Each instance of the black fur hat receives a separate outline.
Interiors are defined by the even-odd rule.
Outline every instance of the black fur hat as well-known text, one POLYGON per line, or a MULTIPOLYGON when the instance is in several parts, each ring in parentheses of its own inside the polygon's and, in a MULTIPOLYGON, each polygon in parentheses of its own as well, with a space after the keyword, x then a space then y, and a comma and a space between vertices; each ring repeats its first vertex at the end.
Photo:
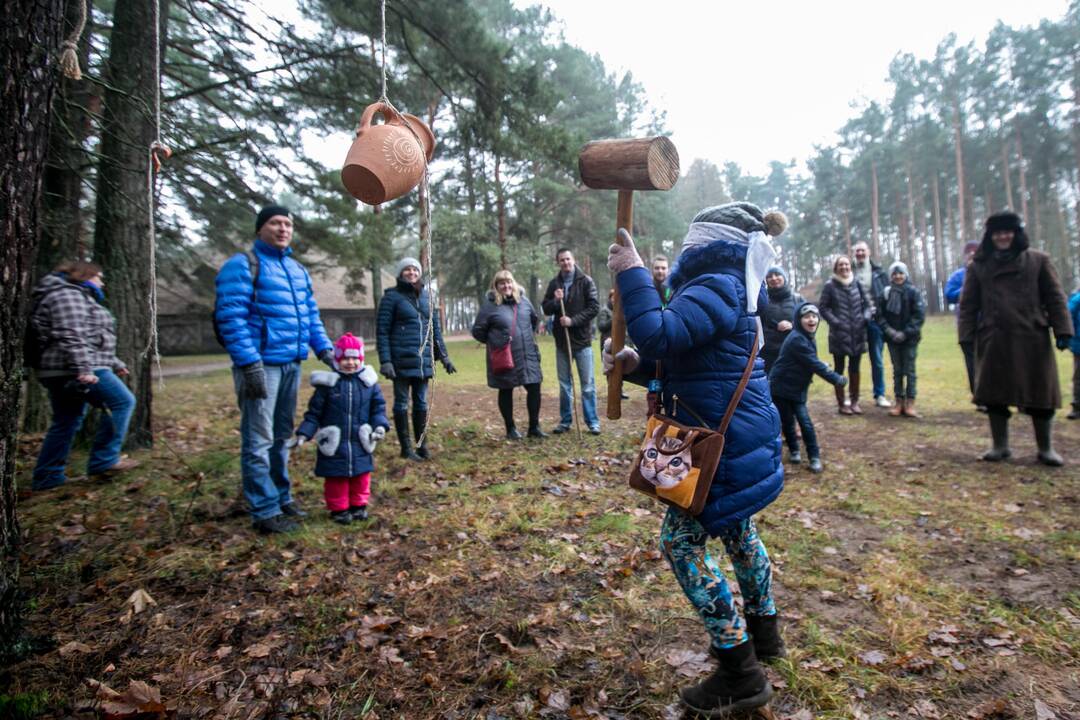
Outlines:
POLYGON ((991 239, 994 232, 999 231, 1012 231, 1015 235, 1009 251, 1015 255, 1029 248, 1029 240, 1026 234, 1021 217, 1013 211, 1007 210, 992 214, 986 220, 984 234, 979 249, 975 255, 975 259, 982 260, 988 258, 993 254, 995 249, 991 239))

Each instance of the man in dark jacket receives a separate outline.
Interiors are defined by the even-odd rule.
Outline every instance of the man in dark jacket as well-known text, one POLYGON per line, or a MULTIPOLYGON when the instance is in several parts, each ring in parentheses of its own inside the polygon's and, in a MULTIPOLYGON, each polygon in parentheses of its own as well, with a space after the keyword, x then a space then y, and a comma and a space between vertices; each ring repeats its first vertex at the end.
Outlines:
POLYGON ((309 345, 322 361, 333 367, 333 347, 321 322, 309 274, 290 254, 293 225, 289 209, 272 204, 259 211, 255 224, 256 238, 252 252, 235 254, 223 265, 216 278, 215 322, 233 363, 233 378, 241 413, 241 464, 244 494, 256 529, 265 533, 279 533, 297 528, 293 519, 306 515, 292 500, 288 466, 289 449, 286 444, 292 434, 302 362, 307 358, 309 345))
MULTIPOLYGON (((852 269, 856 278, 870 296, 872 308, 876 308, 889 280, 881 266, 871 261, 869 246, 864 242, 860 241, 852 248, 855 260, 852 269)), ((867 327, 868 350, 870 359, 874 399, 877 407, 887 408, 892 405, 885 395, 885 384, 883 358, 884 337, 879 326, 874 322, 868 322, 867 327)))
POLYGON ((560 271, 549 283, 542 304, 543 313, 555 317, 554 337, 556 345, 557 369, 560 388, 560 423, 554 428, 553 433, 568 432, 573 422, 573 388, 570 353, 577 366, 581 389, 583 412, 590 432, 595 435, 600 434, 600 424, 597 412, 592 347, 592 324, 600 309, 597 290, 594 280, 577 267, 572 252, 565 247, 557 251, 556 258, 560 271), (567 347, 567 334, 570 342, 569 354, 567 347))

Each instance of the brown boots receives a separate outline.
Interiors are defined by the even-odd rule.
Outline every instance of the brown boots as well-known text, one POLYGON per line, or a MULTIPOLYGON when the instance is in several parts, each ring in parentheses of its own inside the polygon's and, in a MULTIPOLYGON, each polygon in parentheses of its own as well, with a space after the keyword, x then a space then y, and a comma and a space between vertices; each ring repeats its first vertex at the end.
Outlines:
POLYGON ((860 390, 860 372, 849 372, 849 378, 850 382, 849 386, 850 408, 851 413, 855 415, 862 415, 863 412, 859 404, 860 390))
POLYGON ((851 408, 845 401, 845 391, 843 386, 834 386, 836 397, 838 404, 838 413, 844 415, 852 415, 853 413, 851 408))
POLYGON ((902 397, 897 397, 892 407, 887 414, 893 417, 898 417, 905 414, 905 403, 906 399, 902 397))
POLYGON ((915 418, 922 417, 915 409, 915 398, 909 398, 897 397, 893 406, 888 413, 889 416, 897 417, 901 416, 915 418))

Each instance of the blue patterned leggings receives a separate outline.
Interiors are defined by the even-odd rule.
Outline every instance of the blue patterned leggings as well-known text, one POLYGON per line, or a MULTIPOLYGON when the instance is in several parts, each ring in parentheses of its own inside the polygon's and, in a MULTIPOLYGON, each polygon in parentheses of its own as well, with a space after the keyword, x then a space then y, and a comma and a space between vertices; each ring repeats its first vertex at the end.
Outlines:
MULTIPOLYGON (((694 517, 678 509, 669 508, 661 528, 661 549, 677 578, 685 594, 702 619, 716 648, 730 648, 745 642, 748 637, 724 575, 706 548, 708 533, 694 517)), ((756 616, 775 615, 776 610, 771 591, 771 565, 766 549, 757 532, 753 519, 749 518, 724 530, 719 536, 733 565, 747 614, 756 616)))

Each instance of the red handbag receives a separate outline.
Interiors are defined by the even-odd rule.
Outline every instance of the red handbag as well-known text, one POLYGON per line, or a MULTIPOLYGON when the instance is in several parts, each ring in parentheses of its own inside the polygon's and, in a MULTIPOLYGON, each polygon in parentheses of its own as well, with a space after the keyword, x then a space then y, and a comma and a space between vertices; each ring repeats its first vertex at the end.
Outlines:
POLYGON ((512 347, 513 333, 516 328, 516 320, 519 306, 515 303, 513 318, 509 340, 504 346, 497 348, 488 347, 488 353, 491 370, 493 374, 502 374, 513 370, 515 366, 512 353, 512 347))

